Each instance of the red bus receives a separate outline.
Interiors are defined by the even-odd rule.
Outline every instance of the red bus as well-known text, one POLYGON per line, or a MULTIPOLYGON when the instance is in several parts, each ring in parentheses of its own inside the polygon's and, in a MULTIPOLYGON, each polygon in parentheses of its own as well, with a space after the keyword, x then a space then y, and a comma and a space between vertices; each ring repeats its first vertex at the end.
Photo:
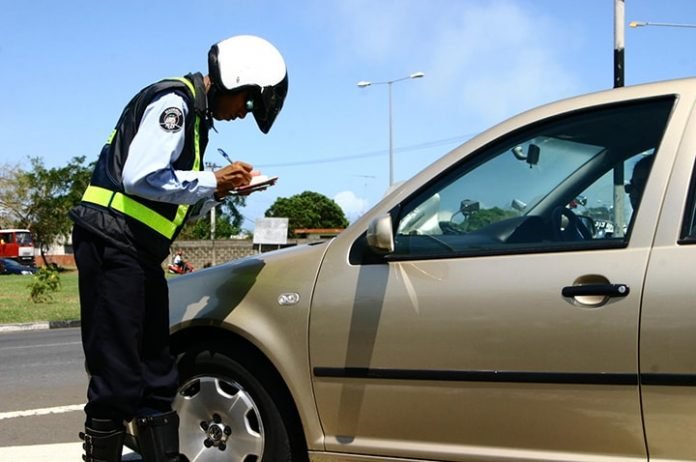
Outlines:
POLYGON ((31 266, 35 265, 34 249, 33 240, 30 231, 26 229, 0 229, 0 258, 9 258, 17 261, 23 264, 31 266))

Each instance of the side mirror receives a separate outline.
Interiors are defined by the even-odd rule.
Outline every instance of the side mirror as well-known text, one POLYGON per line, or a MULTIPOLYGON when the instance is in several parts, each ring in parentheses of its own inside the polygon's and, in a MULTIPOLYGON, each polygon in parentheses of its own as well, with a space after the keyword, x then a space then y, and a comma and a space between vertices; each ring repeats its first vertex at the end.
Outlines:
POLYGON ((388 214, 373 219, 369 224, 366 236, 368 245, 373 252, 377 254, 388 254, 394 252, 394 236, 391 216, 388 214))

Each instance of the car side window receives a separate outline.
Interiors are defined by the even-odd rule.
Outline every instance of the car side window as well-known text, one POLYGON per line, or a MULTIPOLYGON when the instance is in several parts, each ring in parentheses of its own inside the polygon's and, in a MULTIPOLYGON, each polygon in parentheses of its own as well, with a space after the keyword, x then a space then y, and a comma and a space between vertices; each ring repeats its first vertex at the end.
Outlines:
POLYGON ((687 200, 682 226, 681 238, 679 244, 696 244, 696 166, 695 164, 692 174, 687 200))
POLYGON ((422 257, 458 254, 553 251, 582 248, 593 249, 627 245, 634 212, 640 202, 643 188, 664 132, 674 99, 669 97, 629 104, 606 106, 553 119, 508 136, 467 157, 402 204, 395 217, 395 257, 422 257), (640 163, 647 168, 633 181, 635 166, 640 163))

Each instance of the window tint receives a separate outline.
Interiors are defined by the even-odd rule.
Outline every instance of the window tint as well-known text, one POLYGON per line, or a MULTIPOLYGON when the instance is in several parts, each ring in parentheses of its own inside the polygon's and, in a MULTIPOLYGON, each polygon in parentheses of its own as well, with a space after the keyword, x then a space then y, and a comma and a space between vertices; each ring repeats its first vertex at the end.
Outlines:
POLYGON ((619 246, 626 245, 635 212, 673 104, 673 98, 661 98, 628 105, 604 107, 548 121, 502 140, 468 158, 439 178, 404 204, 396 218, 395 256, 434 256, 464 253, 538 251, 619 246), (648 167, 639 169, 642 176, 633 181, 634 167, 637 163, 648 167))
POLYGON ((696 243, 696 164, 693 170, 684 217, 682 226, 682 230, 680 244, 692 244, 696 243))

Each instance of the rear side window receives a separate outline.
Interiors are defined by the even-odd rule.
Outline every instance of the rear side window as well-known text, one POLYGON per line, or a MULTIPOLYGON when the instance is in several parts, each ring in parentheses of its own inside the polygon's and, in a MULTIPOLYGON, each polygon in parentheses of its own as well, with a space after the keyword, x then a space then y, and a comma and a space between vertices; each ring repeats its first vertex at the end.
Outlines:
POLYGON ((692 173, 692 174, 684 217, 682 227, 680 244, 696 244, 696 164, 692 173))

